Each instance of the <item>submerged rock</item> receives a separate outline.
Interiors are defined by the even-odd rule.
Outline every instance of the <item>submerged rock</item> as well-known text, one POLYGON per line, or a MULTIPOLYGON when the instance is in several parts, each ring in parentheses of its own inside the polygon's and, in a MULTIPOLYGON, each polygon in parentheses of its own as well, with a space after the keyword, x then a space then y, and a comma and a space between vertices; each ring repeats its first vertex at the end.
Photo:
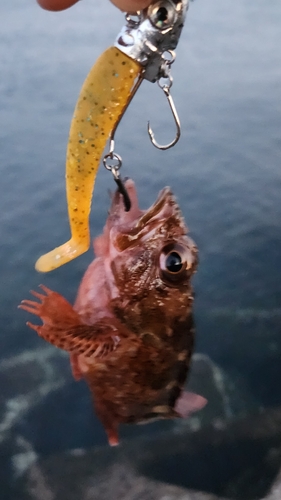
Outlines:
POLYGON ((67 460, 70 475, 77 478, 77 482, 69 481, 64 477, 65 482, 60 484, 50 482, 51 477, 47 475, 45 470, 39 467, 34 466, 30 472, 29 487, 30 499, 40 499, 53 500, 57 499, 78 500, 112 500, 110 499, 119 500, 216 500, 216 496, 194 491, 188 491, 184 488, 171 485, 145 477, 139 474, 130 467, 129 463, 115 463, 96 474, 91 475, 90 468, 90 463, 87 465, 87 454, 84 461, 78 467, 78 475, 75 461, 73 462, 67 460))
MULTIPOLYGON (((257 406, 245 389, 204 355, 194 355, 189 388, 205 396, 209 402, 205 409, 192 419, 158 423, 147 426, 127 426, 122 429, 122 445, 115 449, 96 446, 105 441, 97 420, 93 415, 90 398, 84 384, 75 383, 67 370, 68 359, 59 355, 57 350, 44 349, 39 351, 29 351, 1 363, 0 374, 6 382, 2 395, 2 419, 0 423, 1 454, 0 463, 1 500, 115 500, 121 498, 125 500, 211 500, 227 498, 233 500, 251 500, 265 498, 269 491, 281 463, 281 409, 267 411, 261 414, 257 413, 257 406), (253 415, 237 420, 237 416, 246 412, 249 407, 255 409, 253 415), (78 447, 73 451, 63 451, 78 447), (126 440, 126 436, 134 439, 126 440)), ((277 482, 277 492, 281 488, 277 482)), ((267 497, 272 500, 278 497, 267 497)))
POLYGON ((280 500, 281 498, 281 467, 278 475, 274 482, 274 483, 268 496, 267 495, 265 499, 262 500, 280 500))
POLYGON ((105 447, 92 450, 76 450, 57 455, 34 463, 18 484, 23 500, 118 500, 151 500, 213 500, 217 499, 248 500, 277 500, 277 493, 281 491, 280 478, 270 492, 281 465, 281 408, 270 410, 235 421, 222 424, 220 429, 213 425, 193 433, 187 432, 165 434, 154 439, 149 438, 139 439, 124 443, 115 449, 105 447))

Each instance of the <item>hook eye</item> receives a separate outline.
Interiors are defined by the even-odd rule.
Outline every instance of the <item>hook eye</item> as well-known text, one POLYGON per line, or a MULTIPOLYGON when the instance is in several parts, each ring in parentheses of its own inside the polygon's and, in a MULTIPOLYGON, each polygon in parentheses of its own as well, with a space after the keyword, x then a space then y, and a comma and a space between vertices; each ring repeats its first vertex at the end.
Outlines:
POLYGON ((174 6, 172 2, 168 0, 161 0, 150 6, 148 10, 148 16, 153 26, 162 31, 170 27, 174 24, 176 15, 176 11, 174 6))

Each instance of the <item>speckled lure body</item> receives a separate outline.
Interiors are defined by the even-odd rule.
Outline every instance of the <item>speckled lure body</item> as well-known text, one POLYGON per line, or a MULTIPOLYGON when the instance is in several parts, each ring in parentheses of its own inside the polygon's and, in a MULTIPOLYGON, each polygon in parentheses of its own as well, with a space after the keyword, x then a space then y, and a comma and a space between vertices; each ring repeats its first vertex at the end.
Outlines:
POLYGON ((127 16, 127 23, 118 36, 115 46, 106 50, 98 59, 85 80, 77 102, 72 121, 70 130, 66 161, 66 184, 68 211, 71 234, 70 240, 39 258, 36 264, 36 269, 41 272, 51 271, 72 260, 88 250, 90 244, 89 219, 93 190, 98 168, 107 140, 115 130, 131 99, 139 85, 140 79, 145 78, 153 82, 159 80, 163 75, 163 53, 172 50, 176 47, 180 34, 188 5, 188 0, 161 0, 155 2, 146 10, 138 14, 138 22, 127 16))
POLYGON ((89 219, 93 189, 101 157, 112 128, 122 115, 132 92, 137 78, 141 72, 140 64, 127 56, 114 47, 110 47, 101 55, 88 75, 81 90, 72 120, 67 151, 66 166, 66 187, 69 219, 71 231, 71 240, 40 258, 35 265, 38 271, 45 272, 50 271, 66 263, 88 250, 90 244, 89 225, 89 219))

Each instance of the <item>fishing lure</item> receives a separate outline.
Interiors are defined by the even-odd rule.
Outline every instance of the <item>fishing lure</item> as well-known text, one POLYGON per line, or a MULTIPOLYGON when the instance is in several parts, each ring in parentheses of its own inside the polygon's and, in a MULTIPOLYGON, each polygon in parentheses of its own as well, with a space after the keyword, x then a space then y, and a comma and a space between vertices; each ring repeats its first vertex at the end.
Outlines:
POLYGON ((154 146, 163 150, 170 148, 177 142, 180 136, 180 121, 170 93, 172 82, 170 68, 175 58, 175 49, 179 39, 190 0, 156 0, 146 9, 134 15, 126 14, 126 24, 118 35, 114 46, 107 49, 98 59, 85 80, 77 102, 71 124, 66 159, 66 185, 68 212, 71 234, 70 240, 39 258, 36 263, 36 269, 41 272, 47 272, 55 269, 72 260, 88 250, 90 243, 89 220, 93 190, 99 164, 108 139, 110 139, 110 149, 103 159, 104 166, 111 171, 120 191, 123 195, 126 210, 130 210, 130 200, 120 176, 121 157, 114 152, 114 136, 119 123, 133 97, 144 79, 158 83, 166 96, 176 123, 176 138, 167 145, 159 145, 148 122, 148 133, 154 146))

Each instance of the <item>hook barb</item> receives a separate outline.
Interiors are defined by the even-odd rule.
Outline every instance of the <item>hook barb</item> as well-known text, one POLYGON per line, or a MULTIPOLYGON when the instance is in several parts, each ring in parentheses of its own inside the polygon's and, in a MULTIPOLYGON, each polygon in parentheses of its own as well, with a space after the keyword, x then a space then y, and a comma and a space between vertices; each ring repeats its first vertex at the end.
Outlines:
POLYGON ((173 141, 165 145, 161 145, 155 140, 155 136, 153 131, 151 127, 150 126, 150 122, 148 122, 148 133, 151 141, 154 146, 158 149, 162 150, 166 150, 174 146, 178 141, 180 137, 181 133, 181 127, 179 118, 174 102, 170 93, 170 87, 166 86, 162 87, 161 87, 167 98, 176 126, 176 135, 173 141))

